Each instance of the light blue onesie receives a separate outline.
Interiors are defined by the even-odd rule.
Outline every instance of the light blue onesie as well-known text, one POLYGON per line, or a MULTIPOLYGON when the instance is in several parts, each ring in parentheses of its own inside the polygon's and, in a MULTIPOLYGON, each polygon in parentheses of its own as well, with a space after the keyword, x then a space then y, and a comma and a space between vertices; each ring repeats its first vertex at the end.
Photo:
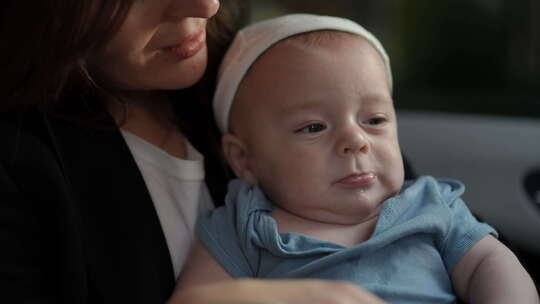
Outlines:
POLYGON ((451 180, 437 180, 431 177, 422 177, 414 181, 406 182, 399 195, 385 201, 373 235, 366 241, 350 248, 297 233, 278 233, 276 222, 268 214, 273 207, 260 190, 241 180, 234 180, 229 185, 225 206, 214 210, 199 219, 197 230, 198 237, 221 265, 233 277, 282 278, 315 278, 349 280, 373 292, 390 303, 452 303, 456 300, 449 275, 458 261, 474 244, 488 234, 497 235, 493 228, 476 220, 460 197, 464 191, 464 186, 460 182, 451 180))

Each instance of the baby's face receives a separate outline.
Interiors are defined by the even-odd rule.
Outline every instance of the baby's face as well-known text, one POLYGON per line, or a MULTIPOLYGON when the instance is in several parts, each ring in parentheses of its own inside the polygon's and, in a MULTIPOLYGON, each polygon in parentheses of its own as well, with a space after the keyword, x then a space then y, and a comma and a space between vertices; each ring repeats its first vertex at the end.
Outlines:
POLYGON ((346 224, 357 223, 377 215, 382 201, 398 193, 403 181, 403 165, 397 137, 396 119, 384 64, 380 56, 371 45, 360 37, 352 36, 320 46, 306 46, 299 43, 280 43, 262 56, 254 65, 240 87, 231 115, 232 126, 246 145, 248 170, 273 202, 293 214, 316 221, 346 224))

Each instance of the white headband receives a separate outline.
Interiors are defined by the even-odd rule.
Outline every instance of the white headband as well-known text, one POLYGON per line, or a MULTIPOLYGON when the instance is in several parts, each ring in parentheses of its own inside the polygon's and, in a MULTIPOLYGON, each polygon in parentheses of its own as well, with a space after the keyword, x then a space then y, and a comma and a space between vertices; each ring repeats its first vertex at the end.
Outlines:
POLYGON ((336 30, 356 34, 366 39, 380 54, 387 68, 390 90, 392 86, 392 75, 388 56, 381 44, 371 33, 358 24, 350 20, 336 17, 301 14, 290 14, 252 24, 238 32, 230 47, 224 57, 218 73, 218 81, 213 100, 214 117, 221 132, 225 133, 229 131, 229 113, 238 88, 243 78, 253 63, 267 50, 278 42, 294 35, 321 30, 336 30))

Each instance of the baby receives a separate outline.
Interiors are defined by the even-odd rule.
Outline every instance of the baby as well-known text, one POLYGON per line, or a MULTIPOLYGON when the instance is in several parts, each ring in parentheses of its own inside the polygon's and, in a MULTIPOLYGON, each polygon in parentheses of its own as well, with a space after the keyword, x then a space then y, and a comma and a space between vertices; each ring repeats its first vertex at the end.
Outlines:
POLYGON ((457 298, 470 303, 538 303, 538 296, 532 280, 509 249, 492 236, 497 234, 491 227, 475 220, 461 198, 465 186, 456 181, 422 177, 414 181, 404 181, 403 163, 398 142, 396 116, 391 95, 392 81, 388 57, 378 40, 358 24, 341 18, 307 15, 289 15, 250 25, 238 34, 222 64, 214 103, 215 117, 223 135, 224 155, 239 179, 231 181, 225 205, 199 219, 197 241, 179 282, 180 287, 242 277, 275 278, 313 278, 349 280, 371 291, 386 301, 394 303, 454 303, 457 298))

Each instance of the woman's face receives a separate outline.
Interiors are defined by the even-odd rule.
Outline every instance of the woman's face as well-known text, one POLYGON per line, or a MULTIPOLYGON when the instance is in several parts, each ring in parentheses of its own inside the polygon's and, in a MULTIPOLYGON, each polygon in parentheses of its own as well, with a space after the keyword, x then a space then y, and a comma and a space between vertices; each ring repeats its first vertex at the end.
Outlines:
POLYGON ((104 80, 108 86, 123 90, 135 91, 144 90, 166 90, 183 88, 191 86, 201 78, 206 68, 207 60, 206 37, 206 25, 207 19, 215 15, 219 7, 219 0, 135 0, 124 22, 116 34, 90 61, 91 69, 98 73, 99 78, 104 80))

